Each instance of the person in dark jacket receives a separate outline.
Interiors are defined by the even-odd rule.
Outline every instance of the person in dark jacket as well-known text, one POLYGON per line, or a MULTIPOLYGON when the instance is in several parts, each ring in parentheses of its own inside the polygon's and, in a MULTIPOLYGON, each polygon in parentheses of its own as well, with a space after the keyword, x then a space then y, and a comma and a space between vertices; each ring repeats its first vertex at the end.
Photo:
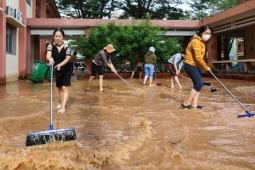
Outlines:
POLYGON ((149 78, 149 84, 150 88, 152 86, 152 82, 154 70, 154 66, 157 62, 157 57, 154 53, 156 49, 154 47, 150 47, 148 52, 145 54, 144 59, 145 63, 144 66, 145 78, 144 76, 143 86, 145 85, 148 78, 149 78))
POLYGON ((90 87, 92 82, 98 72, 99 78, 99 83, 100 87, 99 91, 102 92, 104 92, 103 87, 103 81, 104 67, 103 69, 104 64, 110 67, 111 71, 116 73, 117 72, 115 68, 112 63, 110 54, 115 51, 115 50, 112 44, 108 44, 108 45, 103 48, 103 49, 99 51, 94 59, 93 58, 92 64, 92 68, 91 75, 89 79, 88 85, 85 91, 85 93, 88 93, 90 91, 90 87))

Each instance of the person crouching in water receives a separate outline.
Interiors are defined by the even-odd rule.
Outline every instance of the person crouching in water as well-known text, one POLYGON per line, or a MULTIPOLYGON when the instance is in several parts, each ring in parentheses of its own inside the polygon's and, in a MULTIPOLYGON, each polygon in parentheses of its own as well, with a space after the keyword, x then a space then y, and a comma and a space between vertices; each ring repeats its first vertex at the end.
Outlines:
POLYGON ((156 49, 154 47, 150 47, 148 52, 145 55, 144 59, 145 63, 144 68, 145 75, 143 83, 143 87, 146 83, 148 77, 149 79, 149 84, 150 88, 152 86, 152 82, 154 70, 154 66, 157 62, 157 57, 154 53, 156 49))
POLYGON ((103 48, 103 49, 99 51, 94 59, 93 58, 92 64, 92 68, 91 75, 89 79, 88 85, 85 91, 85 93, 89 92, 90 91, 90 87, 92 82, 98 72, 99 78, 99 83, 100 87, 99 90, 100 92, 104 92, 103 87, 103 81, 104 67, 103 69, 104 64, 108 66, 111 70, 111 71, 116 73, 117 72, 115 68, 112 63, 110 54, 115 51, 115 50, 112 44, 108 44, 108 45, 103 48))
POLYGON ((184 55, 185 57, 185 52, 183 49, 181 53, 178 53, 174 55, 169 59, 167 64, 166 65, 168 69, 170 72, 170 78, 171 88, 174 88, 174 84, 173 82, 175 79, 175 81, 178 85, 180 90, 181 88, 182 90, 182 87, 179 81, 178 76, 180 73, 180 71, 183 65, 184 55))
POLYGON ((132 72, 130 79, 133 79, 134 74, 136 71, 139 75, 139 79, 141 79, 142 75, 143 67, 143 63, 139 61, 136 63, 136 65, 133 71, 132 72))

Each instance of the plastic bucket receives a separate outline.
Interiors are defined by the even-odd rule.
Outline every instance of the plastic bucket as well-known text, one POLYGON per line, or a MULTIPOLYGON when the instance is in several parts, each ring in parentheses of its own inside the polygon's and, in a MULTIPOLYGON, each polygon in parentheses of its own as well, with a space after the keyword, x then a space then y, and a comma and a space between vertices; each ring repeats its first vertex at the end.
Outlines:
POLYGON ((35 60, 32 70, 31 74, 29 78, 31 80, 38 83, 39 82, 43 82, 43 79, 46 72, 48 68, 48 66, 44 63, 38 60, 35 60))

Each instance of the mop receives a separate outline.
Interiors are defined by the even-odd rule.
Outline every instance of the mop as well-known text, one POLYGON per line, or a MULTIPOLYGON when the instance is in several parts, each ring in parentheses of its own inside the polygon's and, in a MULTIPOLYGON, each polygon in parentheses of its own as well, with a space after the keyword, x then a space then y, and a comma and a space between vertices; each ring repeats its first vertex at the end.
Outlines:
POLYGON ((241 107, 245 110, 246 114, 240 115, 238 115, 238 118, 245 117, 251 117, 255 115, 255 114, 251 114, 237 99, 223 84, 211 71, 210 72, 213 76, 224 88, 236 101, 241 107))
MULTIPOLYGON (((209 82, 204 82, 203 80, 203 85, 206 86, 211 86, 211 83, 209 82)), ((211 92, 216 92, 218 90, 215 88, 211 87, 211 92)), ((188 80, 192 80, 191 79, 181 75, 177 75, 188 80)))
POLYGON ((76 140, 76 133, 74 128, 56 129, 54 129, 53 124, 52 103, 53 103, 52 99, 52 95, 53 73, 53 64, 51 64, 51 74, 50 93, 50 123, 49 130, 45 131, 35 132, 31 132, 27 134, 26 142, 26 146, 30 146, 37 145, 47 144, 55 142, 62 142, 67 141, 76 140))
POLYGON ((132 88, 135 90, 136 90, 133 86, 124 79, 116 72, 113 72, 121 79, 132 88))

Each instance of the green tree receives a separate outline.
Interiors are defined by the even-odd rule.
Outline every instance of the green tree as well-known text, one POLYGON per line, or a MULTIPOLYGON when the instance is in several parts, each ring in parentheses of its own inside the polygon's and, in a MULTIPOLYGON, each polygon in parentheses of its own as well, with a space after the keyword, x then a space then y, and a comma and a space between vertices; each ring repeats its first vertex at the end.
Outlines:
POLYGON ((237 5, 240 4, 240 0, 190 0, 186 3, 188 3, 192 10, 188 11, 186 11, 186 16, 187 16, 191 19, 201 19, 204 17, 210 16, 218 12, 220 12, 237 5))
POLYGON ((147 12, 150 14, 152 19, 161 19, 165 18, 170 19, 174 19, 185 18, 184 11, 181 9, 176 7, 176 4, 179 4, 186 0, 183 0, 137 0, 90 0, 56 0, 56 3, 61 12, 68 17, 73 18, 102 18, 106 16, 110 19, 113 11, 118 11, 123 10, 123 15, 119 18, 125 19, 129 18, 144 19, 147 12))
POLYGON ((102 18, 105 16, 109 16, 110 18, 111 13, 114 9, 115 0, 85 0, 87 1, 81 0, 56 0, 56 4, 62 13, 68 17, 73 18, 86 18, 90 19, 97 18, 102 18))
POLYGON ((98 25, 90 29, 88 33, 89 37, 87 38, 82 35, 78 41, 72 42, 78 45, 78 51, 88 59, 94 58, 98 51, 100 51, 103 47, 109 43, 113 44, 117 51, 112 55, 112 57, 114 64, 117 64, 130 59, 133 67, 136 61, 143 61, 144 55, 148 50, 150 46, 154 46, 157 50, 156 51, 158 58, 158 63, 166 63, 169 57, 175 53, 181 50, 180 44, 177 39, 170 38, 165 40, 163 35, 165 30, 161 30, 160 28, 155 26, 150 22, 149 18, 145 19, 147 20, 139 21, 133 20, 133 26, 116 25, 114 21, 109 23, 108 25, 98 25))
POLYGON ((165 18, 170 19, 178 19, 184 17, 184 11, 181 9, 176 7, 176 4, 180 4, 185 0, 170 0, 172 1, 166 0, 125 0, 117 2, 117 6, 118 8, 124 11, 123 16, 122 14, 121 18, 129 18, 144 19, 146 14, 146 13, 150 13, 151 19, 161 19, 165 18))

